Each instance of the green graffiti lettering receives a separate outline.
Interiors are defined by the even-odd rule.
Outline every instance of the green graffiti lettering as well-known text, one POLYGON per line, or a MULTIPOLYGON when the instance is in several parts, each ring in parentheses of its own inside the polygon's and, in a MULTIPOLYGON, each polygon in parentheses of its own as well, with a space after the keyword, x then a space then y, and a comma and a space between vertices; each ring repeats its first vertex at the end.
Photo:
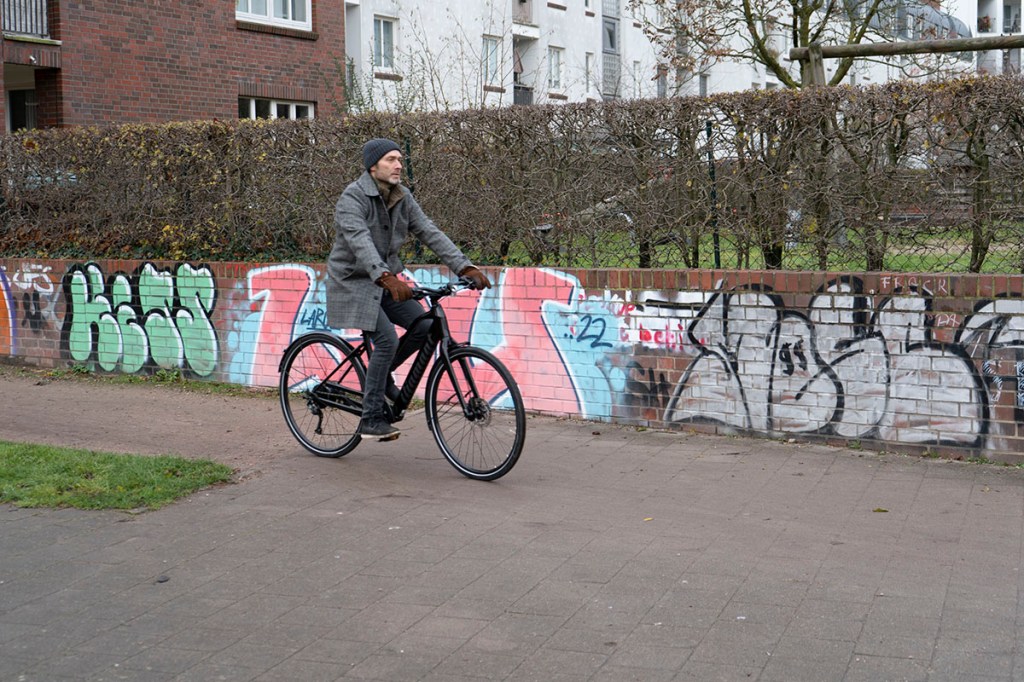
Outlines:
POLYGON ((102 271, 94 264, 89 264, 83 269, 76 270, 71 273, 67 289, 69 296, 69 309, 72 313, 70 328, 65 331, 68 341, 68 347, 71 358, 77 362, 86 363, 92 360, 95 352, 101 347, 120 346, 120 341, 115 320, 111 330, 110 319, 104 324, 104 317, 110 317, 112 313, 112 306, 105 294, 102 271), (115 339, 109 338, 113 332, 115 339))
POLYGON ((132 280, 124 274, 117 274, 105 285, 101 269, 93 262, 84 266, 72 268, 64 277, 68 311, 62 333, 67 351, 75 362, 96 364, 105 371, 139 372, 149 364, 166 369, 188 369, 200 376, 210 376, 217 366, 218 342, 211 316, 216 299, 216 283, 208 268, 194 268, 187 264, 180 264, 174 273, 158 270, 148 262, 138 270, 137 287, 133 288, 132 280))
POLYGON ((215 370, 217 358, 217 342, 216 331, 209 317, 215 304, 216 296, 216 287, 211 273, 205 268, 197 270, 186 264, 179 264, 176 273, 176 281, 180 304, 184 310, 179 310, 175 321, 182 338, 185 356, 191 369, 200 376, 207 376, 215 370))
POLYGON ((125 305, 118 308, 117 317, 122 336, 122 350, 121 371, 128 373, 134 373, 142 370, 149 356, 149 350, 148 339, 144 330, 139 323, 135 311, 129 306, 125 305))
POLYGON ((97 362, 103 370, 112 372, 117 369, 121 358, 121 339, 120 328, 116 317, 108 313, 101 315, 97 323, 98 332, 96 354, 97 362))
POLYGON ((171 320, 170 310, 174 303, 174 282, 169 272, 159 272, 148 262, 140 271, 138 283, 140 305, 145 315, 143 325, 148 336, 152 360, 159 367, 165 369, 180 369, 182 365, 181 339, 171 320))
POLYGON ((146 333, 149 339, 151 356, 157 366, 164 369, 180 369, 183 364, 183 355, 181 347, 181 338, 173 324, 162 312, 154 311, 145 317, 144 325, 146 333))
POLYGON ((144 314, 149 314, 155 309, 163 311, 166 317, 169 310, 174 304, 174 284, 173 279, 169 272, 159 272, 148 262, 142 269, 139 275, 138 285, 140 306, 144 314))

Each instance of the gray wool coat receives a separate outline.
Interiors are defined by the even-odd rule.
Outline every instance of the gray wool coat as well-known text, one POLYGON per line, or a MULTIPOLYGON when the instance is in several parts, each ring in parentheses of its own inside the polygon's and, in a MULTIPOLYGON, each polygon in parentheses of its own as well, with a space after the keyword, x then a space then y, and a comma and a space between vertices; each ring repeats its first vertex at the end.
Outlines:
POLYGON ((376 181, 366 172, 348 186, 337 202, 334 216, 335 238, 327 263, 327 322, 333 328, 375 330, 383 291, 375 282, 386 271, 397 275, 405 269, 397 254, 410 233, 431 249, 452 272, 458 273, 472 264, 455 244, 427 217, 408 190, 399 184, 394 191, 402 191, 402 197, 388 210, 381 196, 376 181))

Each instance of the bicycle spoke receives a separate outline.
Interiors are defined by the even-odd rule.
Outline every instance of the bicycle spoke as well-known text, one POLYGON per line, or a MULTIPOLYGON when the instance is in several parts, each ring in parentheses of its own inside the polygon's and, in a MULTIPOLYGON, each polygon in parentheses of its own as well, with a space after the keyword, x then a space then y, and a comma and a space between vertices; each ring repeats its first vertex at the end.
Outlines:
POLYGON ((352 347, 330 334, 310 334, 289 348, 283 361, 279 392, 282 409, 289 428, 302 445, 315 454, 327 457, 338 457, 350 451, 360 442, 356 432, 359 418, 357 397, 361 395, 364 375, 361 365, 351 360, 352 347), (339 406, 344 404, 353 405, 343 409, 339 406))
POLYGON ((473 347, 464 347, 452 352, 450 370, 442 364, 432 372, 428 387, 428 417, 432 432, 445 457, 463 474, 472 478, 490 480, 504 475, 515 463, 523 447, 525 432, 525 413, 520 395, 507 369, 489 353, 473 347))

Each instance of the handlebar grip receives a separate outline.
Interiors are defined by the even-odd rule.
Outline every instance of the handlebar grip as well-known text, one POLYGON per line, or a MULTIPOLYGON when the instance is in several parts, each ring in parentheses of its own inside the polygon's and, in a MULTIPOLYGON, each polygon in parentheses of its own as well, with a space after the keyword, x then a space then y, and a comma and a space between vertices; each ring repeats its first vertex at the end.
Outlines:
POLYGON ((455 280, 449 282, 437 288, 433 288, 420 286, 412 287, 413 299, 417 300, 421 300, 428 297, 435 297, 440 298, 452 295, 462 288, 474 289, 473 282, 470 278, 460 277, 455 280))

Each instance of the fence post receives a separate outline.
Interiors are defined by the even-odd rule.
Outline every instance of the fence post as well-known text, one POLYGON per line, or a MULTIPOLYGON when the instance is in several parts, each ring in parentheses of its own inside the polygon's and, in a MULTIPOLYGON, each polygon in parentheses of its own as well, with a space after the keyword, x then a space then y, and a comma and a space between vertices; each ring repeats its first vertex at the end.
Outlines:
POLYGON ((713 147, 713 125, 711 120, 707 118, 705 128, 707 139, 707 156, 709 172, 709 176, 711 184, 710 195, 710 205, 711 215, 710 220, 712 228, 713 242, 714 265, 716 269, 721 269, 720 245, 718 225, 717 192, 716 174, 713 147))
POLYGON ((817 86, 825 84, 825 77, 822 45, 819 43, 813 43, 808 46, 807 53, 807 61, 803 70, 803 86, 808 87, 817 86))

